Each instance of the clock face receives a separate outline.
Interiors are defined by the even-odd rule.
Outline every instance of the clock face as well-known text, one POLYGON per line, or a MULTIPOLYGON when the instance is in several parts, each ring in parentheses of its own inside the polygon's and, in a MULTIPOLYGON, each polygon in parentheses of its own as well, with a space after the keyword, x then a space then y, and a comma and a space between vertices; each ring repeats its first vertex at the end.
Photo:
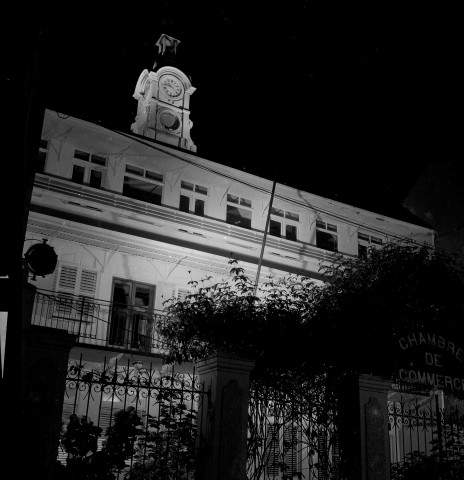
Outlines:
POLYGON ((163 76, 160 82, 162 91, 171 98, 179 97, 183 92, 183 88, 181 84, 175 77, 171 76, 163 76))

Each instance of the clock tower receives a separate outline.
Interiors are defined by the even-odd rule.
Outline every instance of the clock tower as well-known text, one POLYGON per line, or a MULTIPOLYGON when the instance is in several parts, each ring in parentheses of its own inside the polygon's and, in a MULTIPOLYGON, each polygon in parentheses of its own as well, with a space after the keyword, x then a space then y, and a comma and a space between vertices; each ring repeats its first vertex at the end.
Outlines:
POLYGON ((190 131, 193 125, 190 119, 190 97, 195 90, 188 76, 178 68, 175 56, 180 41, 163 33, 156 44, 158 48, 157 59, 153 67, 153 71, 144 70, 139 77, 133 97, 138 101, 137 114, 135 121, 130 128, 135 133, 195 152, 196 148, 190 136, 190 131))

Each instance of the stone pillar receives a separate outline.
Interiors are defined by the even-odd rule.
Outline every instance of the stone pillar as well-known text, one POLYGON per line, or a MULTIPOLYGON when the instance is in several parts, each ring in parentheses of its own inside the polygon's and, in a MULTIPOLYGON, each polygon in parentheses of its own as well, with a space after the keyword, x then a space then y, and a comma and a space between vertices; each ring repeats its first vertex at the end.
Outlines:
POLYGON ((205 398, 200 407, 198 420, 200 451, 199 480, 246 480, 247 439, 249 392, 249 378, 254 362, 225 354, 203 360, 197 364, 200 380, 211 393, 209 401, 205 398))
POLYGON ((359 375, 359 400, 360 438, 361 452, 360 452, 362 480, 390 480, 390 461, 387 399, 388 393, 392 383, 380 377, 368 375, 359 375))
POLYGON ((25 478, 31 478, 48 480, 53 478, 61 425, 61 419, 69 353, 76 341, 76 336, 61 330, 45 327, 31 326, 25 334, 25 342, 28 347, 27 358, 24 367, 25 374, 23 381, 25 394, 22 424, 22 432, 23 444, 18 446, 24 453, 25 464, 21 467, 28 472, 25 478))

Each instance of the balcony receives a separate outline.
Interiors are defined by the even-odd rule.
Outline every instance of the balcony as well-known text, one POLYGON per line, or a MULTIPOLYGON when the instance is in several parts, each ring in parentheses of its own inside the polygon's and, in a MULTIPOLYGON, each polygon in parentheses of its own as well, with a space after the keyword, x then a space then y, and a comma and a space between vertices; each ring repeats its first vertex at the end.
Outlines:
POLYGON ((115 303, 92 298, 42 290, 36 292, 31 324, 35 325, 60 329, 77 336, 77 341, 80 345, 110 348, 112 350, 150 355, 162 355, 167 353, 166 345, 162 338, 155 332, 155 323, 163 322, 165 318, 163 312, 134 306, 120 305, 115 303))

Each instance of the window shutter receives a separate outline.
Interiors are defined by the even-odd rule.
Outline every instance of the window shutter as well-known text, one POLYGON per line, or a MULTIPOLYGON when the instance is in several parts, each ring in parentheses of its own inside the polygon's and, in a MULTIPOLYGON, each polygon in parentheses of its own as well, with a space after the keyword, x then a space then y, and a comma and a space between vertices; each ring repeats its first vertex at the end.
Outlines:
POLYGON ((322 480, 328 480, 328 437, 326 428, 320 425, 318 433, 318 474, 318 478, 322 480))
POLYGON ((81 295, 94 297, 96 292, 98 272, 92 270, 82 269, 76 266, 62 265, 60 271, 57 290, 64 291, 77 295, 81 295))
POLYGON ((76 285, 78 269, 77 267, 63 265, 61 268, 58 284, 58 288, 61 290, 62 289, 69 291, 74 292, 76 285))
POLYGON ((298 452, 298 430, 296 426, 291 425, 287 425, 284 430, 283 447, 284 458, 285 468, 285 473, 292 476, 296 475, 300 472, 298 458, 297 456, 298 452))
POLYGON ((95 305, 89 298, 93 298, 95 297, 97 282, 97 272, 95 271, 82 269, 80 277, 78 294, 82 297, 81 299, 82 303, 80 305, 81 313, 81 317, 83 321, 87 322, 92 321, 94 315, 95 305))
POLYGON ((278 425, 273 424, 268 426, 266 438, 266 444, 267 458, 266 465, 267 475, 274 476, 279 475, 279 430, 278 425))
POLYGON ((63 321, 68 320, 91 321, 94 307, 92 303, 87 300, 87 298, 94 298, 96 293, 98 273, 92 270, 82 269, 80 267, 69 265, 62 265, 60 271, 56 289, 58 292, 59 298, 56 304, 55 313, 55 317, 63 321), (70 295, 80 296, 82 298, 78 301, 70 295))
MULTIPOLYGON (((65 394, 64 399, 62 413, 63 429, 65 432, 70 419, 70 416, 74 413, 78 414, 78 403, 76 399, 76 390, 67 389, 67 394, 65 394)), ((58 448, 57 460, 65 466, 68 455, 64 448, 60 445, 58 448)))
POLYGON ((97 278, 97 271, 86 270, 82 269, 79 286, 79 294, 94 297, 96 292, 97 278))

